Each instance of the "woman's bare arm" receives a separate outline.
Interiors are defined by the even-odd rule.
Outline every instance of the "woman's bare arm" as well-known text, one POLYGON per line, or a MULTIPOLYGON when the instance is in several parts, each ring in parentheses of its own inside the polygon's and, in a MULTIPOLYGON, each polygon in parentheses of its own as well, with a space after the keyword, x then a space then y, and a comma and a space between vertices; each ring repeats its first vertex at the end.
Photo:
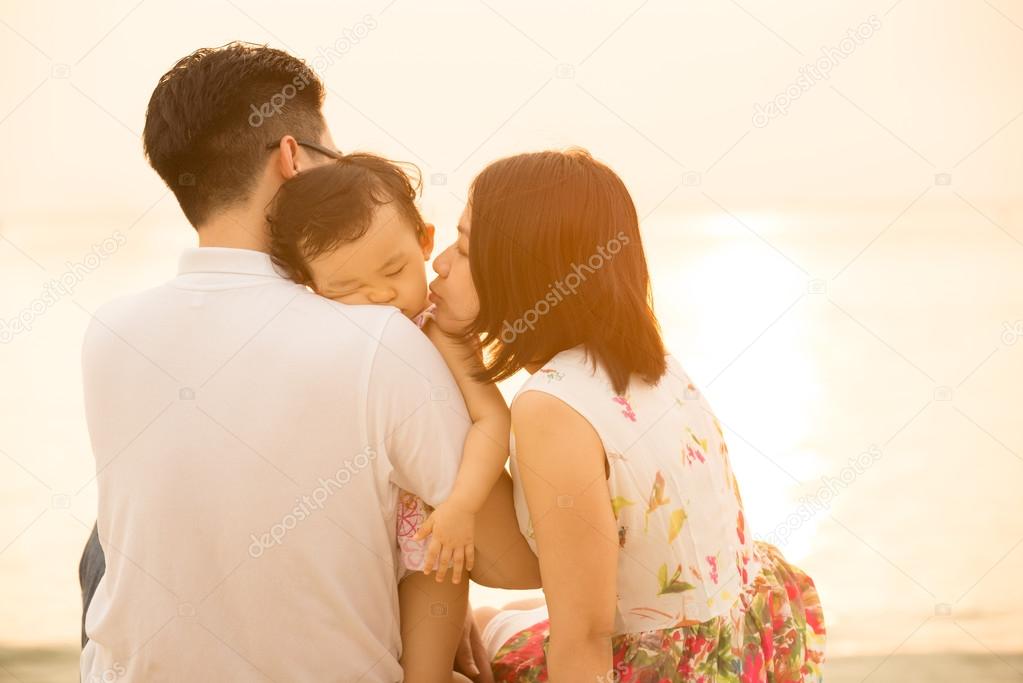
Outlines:
POLYGON ((520 590, 541 588, 541 580, 538 560, 520 531, 514 507, 512 481, 507 472, 501 472, 487 499, 476 517, 476 560, 470 575, 474 582, 488 587, 520 590))
POLYGON ((528 391, 517 397, 511 409, 517 462, 539 552, 540 569, 550 617, 548 668, 550 680, 565 683, 576 681, 588 683, 608 677, 612 669, 611 635, 613 630, 617 590, 618 535, 605 476, 603 445, 590 423, 562 401, 544 392, 528 391))

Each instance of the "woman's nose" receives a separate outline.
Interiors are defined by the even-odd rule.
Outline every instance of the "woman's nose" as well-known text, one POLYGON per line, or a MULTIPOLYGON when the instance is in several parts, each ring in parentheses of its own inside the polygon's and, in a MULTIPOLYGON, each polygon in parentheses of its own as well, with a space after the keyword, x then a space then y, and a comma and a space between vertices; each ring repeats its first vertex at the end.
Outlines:
POLYGON ((447 262, 448 249, 445 249, 442 253, 435 258, 432 267, 437 274, 442 277, 446 277, 448 273, 449 269, 447 262))

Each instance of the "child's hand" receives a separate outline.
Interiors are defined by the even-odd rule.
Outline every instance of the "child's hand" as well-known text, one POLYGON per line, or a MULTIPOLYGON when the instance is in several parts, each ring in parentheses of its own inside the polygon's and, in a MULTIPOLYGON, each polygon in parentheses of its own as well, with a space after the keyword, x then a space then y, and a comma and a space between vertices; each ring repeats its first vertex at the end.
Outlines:
POLYGON ((474 514, 469 510, 447 502, 439 505, 422 524, 414 539, 421 540, 432 533, 425 560, 424 573, 428 574, 436 565, 439 557, 440 563, 436 575, 436 581, 443 582, 449 566, 452 570, 452 583, 459 583, 463 568, 467 571, 471 571, 474 565, 474 514))

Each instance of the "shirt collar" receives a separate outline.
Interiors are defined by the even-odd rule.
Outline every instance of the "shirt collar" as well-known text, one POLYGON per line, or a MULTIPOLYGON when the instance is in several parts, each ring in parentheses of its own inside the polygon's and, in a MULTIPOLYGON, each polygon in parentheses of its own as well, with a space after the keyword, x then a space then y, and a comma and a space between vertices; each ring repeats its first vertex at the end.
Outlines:
POLYGON ((286 277, 276 269, 269 254, 255 250, 219 247, 194 247, 185 249, 180 258, 178 271, 179 275, 194 273, 225 273, 263 276, 282 279, 286 277))

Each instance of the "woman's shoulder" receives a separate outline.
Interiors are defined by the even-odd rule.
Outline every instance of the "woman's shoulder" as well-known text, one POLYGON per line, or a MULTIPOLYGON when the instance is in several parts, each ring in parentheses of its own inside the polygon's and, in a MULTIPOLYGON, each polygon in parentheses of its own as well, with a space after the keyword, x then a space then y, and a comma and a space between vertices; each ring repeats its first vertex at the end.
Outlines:
POLYGON ((602 390, 605 384, 610 391, 610 385, 600 366, 587 353, 584 347, 578 346, 560 352, 546 362, 535 372, 528 377, 515 395, 531 390, 540 390, 555 394, 571 393, 574 388, 587 387, 591 390, 598 388, 602 390))
POLYGON ((583 347, 579 346, 561 351, 528 377, 515 394, 513 400, 528 391, 539 391, 551 394, 572 406, 585 415, 606 417, 618 412, 624 405, 627 413, 631 410, 628 405, 641 405, 652 410, 666 402, 695 398, 698 392, 680 364, 670 354, 666 355, 666 372, 656 381, 651 383, 634 374, 624 394, 616 391, 610 376, 600 362, 583 347))
MULTIPOLYGON (((613 383, 600 361, 580 345, 560 352, 545 363, 528 378, 520 391, 524 391, 528 388, 566 386, 584 386, 588 390, 606 391, 614 396, 613 383)), ((650 383, 634 374, 630 383, 630 390, 654 390, 663 385, 681 384, 691 385, 690 378, 676 358, 668 352, 665 356, 666 364, 666 371, 658 381, 650 383)))

